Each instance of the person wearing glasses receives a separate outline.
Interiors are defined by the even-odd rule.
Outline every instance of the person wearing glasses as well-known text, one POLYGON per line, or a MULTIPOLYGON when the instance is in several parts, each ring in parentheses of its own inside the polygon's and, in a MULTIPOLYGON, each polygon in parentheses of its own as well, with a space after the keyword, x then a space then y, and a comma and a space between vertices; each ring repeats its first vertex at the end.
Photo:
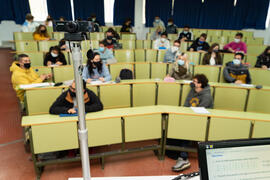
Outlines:
MULTIPOLYGON (((61 94, 52 105, 49 110, 50 114, 76 114, 77 112, 77 105, 76 94, 75 81, 73 81, 73 82, 69 87, 69 89, 61 94)), ((85 111, 86 113, 91 112, 95 112, 103 110, 103 105, 99 98, 98 98, 94 92, 86 88, 86 83, 87 82, 83 81, 84 100, 85 106, 85 111)))

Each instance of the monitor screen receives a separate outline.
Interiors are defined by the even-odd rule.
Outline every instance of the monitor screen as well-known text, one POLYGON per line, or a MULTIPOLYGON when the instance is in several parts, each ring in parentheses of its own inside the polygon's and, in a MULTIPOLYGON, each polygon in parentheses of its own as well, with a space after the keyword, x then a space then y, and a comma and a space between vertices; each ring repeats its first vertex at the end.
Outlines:
POLYGON ((226 141, 218 142, 212 142, 204 143, 203 148, 201 145, 199 152, 199 163, 201 171, 202 180, 259 180, 270 180, 270 140, 262 139, 258 140, 253 140, 226 141))

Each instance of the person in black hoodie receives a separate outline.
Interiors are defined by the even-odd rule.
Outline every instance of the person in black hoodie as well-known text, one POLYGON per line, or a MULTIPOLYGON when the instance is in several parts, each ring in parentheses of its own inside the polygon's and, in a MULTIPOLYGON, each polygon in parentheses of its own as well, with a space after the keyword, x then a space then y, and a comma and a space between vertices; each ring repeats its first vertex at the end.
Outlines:
POLYGON ((266 69, 270 68, 270 46, 268 46, 264 51, 262 54, 257 57, 257 61, 255 67, 259 68, 266 69))
POLYGON ((120 32, 131 33, 132 32, 131 19, 129 18, 125 20, 124 24, 123 24, 121 29, 120 32))
MULTIPOLYGON (((61 94, 52 105, 50 108, 49 113, 52 114, 73 114, 77 113, 76 89, 75 88, 75 82, 74 80, 72 84, 69 88, 69 89, 61 94)), ((103 105, 100 100, 95 94, 95 93, 90 90, 86 88, 86 83, 84 80, 83 82, 84 97, 85 107, 85 111, 86 113, 90 112, 94 112, 103 110, 103 105)))
POLYGON ((203 52, 208 51, 208 50, 210 47, 208 43, 206 42, 207 36, 207 34, 203 33, 202 33, 199 38, 196 39, 188 49, 188 51, 194 51, 203 52))
POLYGON ((59 47, 60 46, 55 46, 51 47, 49 51, 45 56, 44 62, 44 66, 57 65, 66 65, 67 63, 67 62, 64 55, 61 51, 59 47))

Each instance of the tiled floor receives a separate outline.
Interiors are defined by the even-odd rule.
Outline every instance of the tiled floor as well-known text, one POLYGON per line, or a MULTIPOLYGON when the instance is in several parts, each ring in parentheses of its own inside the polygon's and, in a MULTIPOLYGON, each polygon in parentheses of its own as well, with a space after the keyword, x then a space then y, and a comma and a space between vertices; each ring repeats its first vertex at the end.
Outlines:
MULTIPOLYGON (((17 98, 12 88, 10 80, 9 66, 12 62, 11 55, 5 50, 0 50, 0 60, 1 64, 0 69, 0 97, 1 101, 0 110, 1 115, 0 124, 0 180, 34 180, 35 178, 33 163, 29 160, 30 154, 25 153, 22 141, 4 145, 3 144, 17 140, 22 138, 22 129, 20 126, 20 115, 17 98)), ((173 166, 175 162, 174 160, 167 158, 163 161, 159 161, 152 151, 113 156, 105 158, 105 168, 103 171, 98 160, 91 160, 91 176, 95 177, 110 176, 140 176, 165 175, 178 174, 171 171, 171 166, 173 166)), ((70 177, 82 177, 80 162, 72 163, 46 166, 41 179, 44 180, 66 180, 70 177)), ((190 159, 192 167, 183 173, 186 173, 198 170, 197 158, 196 154, 190 154, 190 159)), ((110 147, 96 148, 90 151, 93 152, 97 152, 103 149, 113 149, 118 146, 112 146, 110 147)), ((138 143, 133 143, 128 146, 133 146, 138 143)), ((147 142, 143 142, 139 144, 149 143, 147 142)))

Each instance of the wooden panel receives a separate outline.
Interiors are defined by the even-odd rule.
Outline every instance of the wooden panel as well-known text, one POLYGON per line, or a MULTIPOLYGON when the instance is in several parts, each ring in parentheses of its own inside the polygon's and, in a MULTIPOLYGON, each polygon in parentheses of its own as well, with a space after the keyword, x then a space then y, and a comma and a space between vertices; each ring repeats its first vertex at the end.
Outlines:
POLYGON ((126 50, 122 49, 120 50, 115 50, 115 58, 116 58, 118 62, 134 62, 134 51, 132 50, 126 50))
POLYGON ((254 126, 252 138, 269 138, 270 136, 270 122, 255 121, 254 126))
POLYGON ((152 83, 150 84, 133 84, 133 106, 144 106, 155 105, 156 88, 156 84, 152 83))
POLYGON ((125 117, 125 138, 126 142, 139 141, 143 140, 160 139, 161 137, 161 124, 162 117, 161 119, 161 114, 155 114, 151 115, 139 116, 129 117, 125 117))
POLYGON ((250 129, 251 122, 247 120, 241 120, 225 118, 211 118, 208 141, 209 140, 210 141, 222 140, 239 139, 246 139, 249 137, 250 129))
POLYGON ((168 138, 179 139, 191 140, 196 141, 204 141, 205 139, 206 130, 207 122, 207 117, 194 116, 180 115, 173 114, 169 114, 168 133, 168 138))
POLYGON ((43 88, 36 90, 27 90, 26 93, 26 98, 28 114, 29 115, 49 113, 49 108, 62 92, 62 88, 42 89, 43 88))
POLYGON ((115 108, 126 107, 130 107, 130 85, 121 85, 115 84, 117 85, 108 85, 100 86, 100 97, 101 101, 103 104, 104 108, 108 109, 109 108, 115 108))
POLYGON ((24 51, 28 52, 26 51, 38 51, 38 48, 37 41, 15 41, 15 45, 16 51, 24 52, 24 51))
POLYGON ((42 125, 38 125, 32 126, 33 141, 34 149, 34 154, 41 153, 57 151, 72 149, 78 148, 77 124, 76 122, 75 122, 68 122, 64 123, 54 124, 42 125))
POLYGON ((194 74, 205 74, 207 77, 210 83, 211 82, 218 82, 219 75, 220 71, 220 67, 216 66, 195 66, 194 69, 194 74))
POLYGON ((57 41, 40 41, 38 42, 39 50, 39 51, 43 51, 48 52, 50 48, 50 47, 55 46, 56 46, 60 43, 57 41))
POLYGON ((145 50, 143 49, 137 49, 133 50, 135 51, 135 62, 145 62, 145 50))
POLYGON ((55 67, 53 68, 54 74, 55 82, 61 82, 69 80, 73 80, 74 79, 74 75, 73 66, 66 65, 68 66, 63 66, 55 67))
POLYGON ((266 113, 270 113, 270 91, 260 90, 253 89, 255 90, 250 90, 250 93, 248 102, 247 111, 250 112, 266 113))
POLYGON ((114 144, 123 142, 122 141, 122 137, 121 132, 122 132, 121 123, 121 119, 119 118, 113 118, 111 119, 89 120, 86 121, 86 123, 88 131, 88 143, 89 147, 114 144))
POLYGON ((158 105, 171 105, 178 106, 179 104, 180 89, 181 85, 180 84, 172 83, 159 83, 158 86, 158 105))

